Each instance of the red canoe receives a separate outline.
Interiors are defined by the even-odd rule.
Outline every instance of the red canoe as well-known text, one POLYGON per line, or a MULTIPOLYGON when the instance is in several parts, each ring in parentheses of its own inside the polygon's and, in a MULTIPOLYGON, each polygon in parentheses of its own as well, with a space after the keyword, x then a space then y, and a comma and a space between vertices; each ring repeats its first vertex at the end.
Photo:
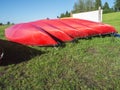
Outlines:
POLYGON ((55 40, 55 37, 58 41, 59 40, 63 42, 72 41, 74 39, 68 35, 64 32, 59 30, 59 29, 52 27, 47 24, 44 23, 40 21, 35 21, 37 22, 31 22, 31 24, 36 26, 42 29, 46 32, 50 34, 50 35, 54 37, 55 40))
POLYGON ((96 22, 88 21, 89 20, 76 19, 71 19, 71 21, 76 22, 76 23, 84 25, 93 29, 97 32, 99 32, 99 35, 104 35, 113 33, 117 33, 117 32, 114 27, 110 26, 110 25, 96 22))
POLYGON ((28 23, 23 23, 21 24, 17 24, 5 30, 5 35, 8 40, 19 43, 27 45, 31 45, 42 46, 52 46, 50 45, 54 46, 52 45, 57 45, 58 43, 46 33, 41 29, 34 26, 28 23))
POLYGON ((52 27, 59 29, 59 30, 64 32, 70 36, 71 37, 75 39, 75 38, 79 38, 85 36, 87 36, 86 33, 80 31, 76 29, 65 24, 60 22, 60 20, 53 19, 55 20, 41 20, 41 22, 43 22, 51 26, 52 27))
POLYGON ((88 37, 97 35, 98 33, 98 32, 94 30, 94 29, 84 25, 81 23, 79 23, 79 24, 75 22, 70 19, 61 19, 60 21, 65 24, 70 26, 80 31, 85 33, 88 37))

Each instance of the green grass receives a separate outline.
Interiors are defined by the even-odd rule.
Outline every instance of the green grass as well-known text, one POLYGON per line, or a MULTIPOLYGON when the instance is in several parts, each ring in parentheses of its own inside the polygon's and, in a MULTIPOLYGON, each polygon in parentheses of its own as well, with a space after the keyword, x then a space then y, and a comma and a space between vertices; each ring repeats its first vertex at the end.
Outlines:
MULTIPOLYGON (((0 66, 0 89, 9 90, 15 90, 13 89, 20 90, 53 90, 94 90, 92 89, 99 90, 119 90, 120 88, 120 42, 119 38, 109 37, 101 38, 103 37, 96 37, 89 40, 79 40, 78 43, 67 43, 65 47, 60 47, 56 48, 50 47, 29 47, 21 45, 5 40, 4 34, 4 30, 7 26, 0 26, 0 36, 3 40, 0 40, 0 46, 4 47, 6 56, 4 59, 4 63, 0 66)), ((114 26, 116 27, 119 32, 120 30, 119 19, 120 13, 109 13, 111 14, 107 14, 103 15, 103 20, 104 22, 114 26), (110 16, 112 15, 113 17, 110 16)))
POLYGON ((104 14, 103 17, 103 22, 106 23, 107 23, 114 26, 119 32, 120 30, 120 20, 119 15, 120 17, 120 12, 118 12, 116 13, 104 14))

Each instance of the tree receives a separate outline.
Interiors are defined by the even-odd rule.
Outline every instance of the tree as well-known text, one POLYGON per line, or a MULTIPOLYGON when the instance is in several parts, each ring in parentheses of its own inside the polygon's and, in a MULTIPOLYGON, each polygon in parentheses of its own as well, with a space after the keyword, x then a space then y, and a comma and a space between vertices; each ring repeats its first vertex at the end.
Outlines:
POLYGON ((103 9, 110 9, 109 5, 106 1, 103 7, 103 9))
POLYGON ((114 9, 109 7, 109 6, 108 2, 104 2, 106 3, 103 5, 103 13, 109 13, 114 12, 114 9))
POLYGON ((65 14, 66 17, 70 17, 70 14, 67 10, 65 14))
POLYGON ((3 23, 0 23, 0 25, 3 25, 3 23))
POLYGON ((102 3, 101 0, 95 0, 95 8, 97 11, 99 7, 102 7, 102 3))
POLYGON ((58 19, 61 17, 57 16, 58 19))
POLYGON ((84 12, 85 10, 85 1, 83 0, 79 0, 78 3, 78 7, 77 5, 79 12, 84 12))
POLYGON ((94 4, 94 0, 79 0, 74 4, 73 11, 71 12, 76 13, 88 11, 90 11, 94 10, 95 6, 94 4))
POLYGON ((75 3, 73 9, 74 10, 71 12, 76 13, 81 12, 79 11, 79 7, 78 3, 75 3))
POLYGON ((109 13, 111 11, 108 3, 106 1, 105 4, 103 6, 103 13, 109 13))
POLYGON ((73 9, 73 13, 77 13, 85 11, 84 8, 85 10, 85 5, 84 0, 77 0, 79 1, 75 3, 73 9))
POLYGON ((115 0, 115 6, 114 4, 115 11, 120 11, 120 0, 115 0))
POLYGON ((10 22, 8 20, 7 25, 10 25, 10 22))
POLYGON ((85 4, 86 2, 86 11, 90 11, 95 10, 95 5, 93 4, 95 4, 94 0, 86 0, 85 4))
POLYGON ((60 17, 58 16, 56 17, 62 18, 65 17, 70 17, 70 12, 66 11, 66 13, 61 13, 60 17))

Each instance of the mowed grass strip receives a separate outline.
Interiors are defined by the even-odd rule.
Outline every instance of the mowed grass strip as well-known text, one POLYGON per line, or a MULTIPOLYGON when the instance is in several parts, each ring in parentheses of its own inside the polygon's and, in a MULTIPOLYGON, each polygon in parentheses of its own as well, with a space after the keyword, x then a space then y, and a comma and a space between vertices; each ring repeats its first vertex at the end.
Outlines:
MULTIPOLYGON (((120 80, 120 48, 120 42, 119 38, 111 37, 95 37, 91 39, 85 40, 79 40, 78 43, 66 43, 66 47, 60 47, 56 48, 52 47, 29 47, 22 45, 21 45, 5 40, 4 33, 4 29, 7 27, 5 26, 0 27, 1 46, 5 48, 5 52, 7 52, 6 58, 4 58, 5 62, 0 66, 0 89, 5 89, 10 90, 8 89, 14 90, 12 89, 30 90, 28 89, 37 90, 44 90, 42 89, 51 90, 81 90, 79 89, 86 90, 91 90, 95 89, 100 90, 100 89, 105 90, 113 89, 118 90, 120 89, 120 84, 119 86, 120 80)), ((120 13, 109 13, 111 14, 107 14, 103 15, 103 20, 104 22, 114 26, 116 27, 118 31, 120 31, 119 18, 118 20, 119 16, 120 13), (113 15, 112 17, 111 19, 111 15, 113 15)))

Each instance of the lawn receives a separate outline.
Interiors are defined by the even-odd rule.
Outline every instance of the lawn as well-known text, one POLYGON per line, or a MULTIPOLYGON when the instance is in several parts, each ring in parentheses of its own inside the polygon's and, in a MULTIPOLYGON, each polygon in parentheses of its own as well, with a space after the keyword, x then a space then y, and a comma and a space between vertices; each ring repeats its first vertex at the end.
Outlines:
MULTIPOLYGON (((120 90, 120 39, 112 36, 110 37, 95 37, 87 40, 83 39, 81 39, 76 43, 68 43, 63 47, 36 47, 26 46, 11 42, 7 41, 4 36, 4 29, 9 26, 0 26, 0 46, 4 48, 5 55, 3 59, 3 62, 0 67, 0 90, 81 90, 94 90, 92 89, 99 90, 120 90)), ((120 31, 120 13, 112 13, 108 14, 104 14, 103 17, 103 22, 112 25, 119 31, 120 31)))

